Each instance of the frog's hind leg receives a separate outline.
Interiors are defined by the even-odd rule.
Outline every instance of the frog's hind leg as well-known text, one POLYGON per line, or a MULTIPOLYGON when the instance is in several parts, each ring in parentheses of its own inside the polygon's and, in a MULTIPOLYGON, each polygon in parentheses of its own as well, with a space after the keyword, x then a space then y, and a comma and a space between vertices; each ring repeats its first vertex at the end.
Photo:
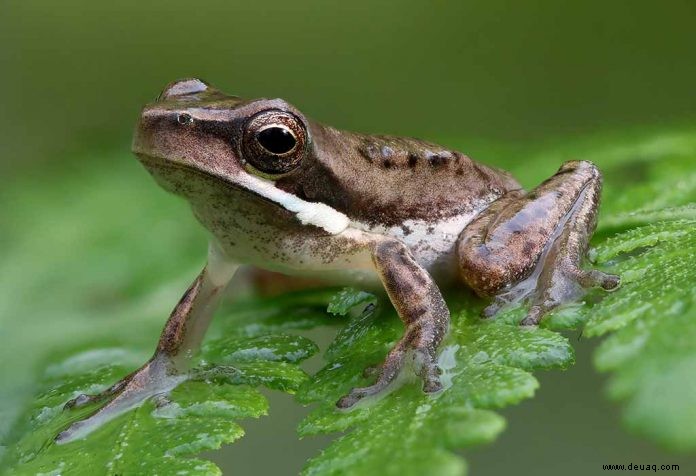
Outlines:
POLYGON ((607 290, 615 289, 619 284, 619 277, 596 270, 585 270, 580 267, 591 236, 595 228, 601 189, 601 174, 594 164, 584 161, 571 161, 564 164, 556 174, 528 193, 518 190, 504 195, 463 230, 457 244, 460 274, 464 282, 482 296, 494 296, 494 302, 484 310, 483 315, 489 318, 508 304, 525 300, 531 305, 522 325, 537 325, 546 312, 560 305, 578 298, 586 287, 599 286, 607 290))

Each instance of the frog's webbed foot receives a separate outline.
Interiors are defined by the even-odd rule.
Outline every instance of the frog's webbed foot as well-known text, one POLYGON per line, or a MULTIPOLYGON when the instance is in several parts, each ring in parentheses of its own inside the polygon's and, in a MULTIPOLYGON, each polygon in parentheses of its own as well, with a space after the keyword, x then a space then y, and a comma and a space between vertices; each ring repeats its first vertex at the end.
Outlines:
POLYGON ((366 374, 376 374, 377 378, 376 382, 370 386, 353 388, 348 394, 340 398, 335 405, 339 408, 344 409, 352 407, 361 400, 366 397, 378 394, 387 388, 396 378, 401 370, 404 360, 404 352, 401 346, 397 344, 395 348, 390 351, 384 362, 380 365, 369 367, 365 369, 364 374, 366 377, 371 376, 366 374))
POLYGON ((376 243, 373 252, 373 261, 393 304, 406 327, 405 334, 389 353, 381 365, 369 367, 364 372, 364 376, 378 375, 375 383, 366 387, 354 388, 335 404, 340 408, 350 408, 364 398, 383 392, 396 379, 407 364, 413 363, 416 372, 423 381, 423 390, 427 393, 436 392, 442 388, 439 377, 440 371, 437 365, 437 348, 447 330, 449 323, 449 312, 439 290, 428 273, 414 260, 406 246, 399 241, 386 239, 376 243))
POLYGON ((367 367, 363 373, 365 377, 377 376, 375 383, 369 386, 353 388, 348 394, 339 399, 336 404, 338 408, 345 409, 350 408, 363 399, 381 393, 393 383, 407 364, 410 357, 417 374, 423 381, 423 392, 428 393, 434 393, 442 389, 440 378, 441 372, 437 364, 436 352, 426 349, 408 349, 407 336, 405 336, 388 354, 384 362, 376 366, 367 367))
MULTIPOLYGON (((620 283, 620 277, 602 272, 598 270, 582 270, 574 264, 566 262, 544 263, 544 268, 538 278, 536 289, 532 292, 528 300, 531 304, 525 317, 519 324, 523 326, 535 326, 539 324, 544 315, 560 305, 575 300, 584 293, 583 289, 595 287, 600 287, 608 291, 616 290, 620 283)), ((560 245, 565 244, 561 241, 560 245)))
POLYGON ((544 315, 560 305, 576 300, 583 294, 585 289, 600 287, 607 291, 613 291, 621 284, 619 275, 608 274, 598 270, 583 270, 562 254, 567 252, 568 243, 561 235, 556 242, 550 244, 551 249, 540 260, 535 271, 526 279, 512 286, 496 296, 491 304, 482 311, 482 318, 491 318, 508 305, 523 300, 530 304, 526 315, 519 324, 523 326, 534 326, 539 324, 544 315))
POLYGON ((187 379, 187 375, 175 372, 168 357, 160 353, 136 371, 130 374, 103 392, 95 395, 81 395, 71 400, 65 404, 65 408, 79 407, 111 398, 108 403, 84 419, 74 422, 67 428, 56 436, 55 440, 59 443, 66 443, 82 437, 103 424, 135 407, 148 398, 166 394, 183 381, 187 379))
POLYGON ((594 231, 601 187, 601 176, 597 168, 589 162, 572 161, 563 165, 558 173, 527 195, 519 191, 512 192, 497 201, 463 231, 458 246, 461 273, 464 280, 481 295, 494 297, 493 302, 483 310, 482 317, 489 319, 509 304, 525 301, 530 306, 527 314, 520 324, 526 326, 537 325, 545 314, 563 304, 578 299, 586 288, 600 287, 606 290, 614 290, 620 285, 620 277, 592 269, 586 271, 580 267, 591 235, 594 231))

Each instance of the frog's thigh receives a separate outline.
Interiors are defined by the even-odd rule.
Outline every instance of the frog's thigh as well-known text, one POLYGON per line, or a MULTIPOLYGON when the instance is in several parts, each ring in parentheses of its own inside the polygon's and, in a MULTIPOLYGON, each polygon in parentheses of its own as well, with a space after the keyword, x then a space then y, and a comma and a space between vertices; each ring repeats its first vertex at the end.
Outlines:
POLYGON ((459 237, 457 248, 461 279, 480 295, 491 296, 509 290, 517 284, 525 281, 525 289, 519 289, 516 298, 533 297, 530 317, 536 321, 549 309, 578 296, 580 287, 598 285, 610 289, 618 286, 618 278, 596 271, 582 271, 580 264, 596 224, 596 217, 601 191, 601 174, 593 163, 585 161, 572 161, 564 163, 557 173, 530 192, 514 191, 502 197, 466 227, 459 237), (534 278, 536 282, 526 282, 526 278, 534 278))

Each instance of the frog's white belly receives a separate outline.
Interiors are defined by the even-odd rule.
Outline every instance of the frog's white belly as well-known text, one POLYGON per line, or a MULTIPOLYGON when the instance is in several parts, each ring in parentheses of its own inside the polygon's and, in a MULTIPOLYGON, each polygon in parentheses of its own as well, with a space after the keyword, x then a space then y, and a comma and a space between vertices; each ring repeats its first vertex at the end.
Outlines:
MULTIPOLYGON (((376 235, 396 238, 407 246, 415 260, 428 271, 439 282, 451 282, 457 275, 456 243, 461 231, 478 215, 478 209, 469 213, 455 216, 435 222, 420 220, 409 220, 397 226, 371 226, 358 222, 352 222, 347 229, 335 236, 336 240, 345 239, 350 242, 367 241, 376 235)), ((307 242, 291 260, 292 264, 288 267, 285 263, 267 263, 269 267, 286 274, 320 277, 335 282, 366 285, 381 285, 373 266, 370 248, 366 247, 358 251, 354 249, 334 255, 327 261, 324 247, 331 248, 335 251, 336 242, 330 237, 324 240, 307 242)))
MULTIPOLYGON (((429 220, 407 220, 395 226, 371 225, 352 219, 343 230, 332 232, 320 233, 303 219, 293 227, 267 220, 266 214, 257 212, 251 208, 241 210, 232 208, 220 210, 203 207, 196 210, 198 218, 213 232, 229 259, 240 264, 247 264, 291 275, 315 276, 337 282, 369 284, 380 283, 373 266, 370 242, 374 243, 382 237, 393 237, 406 245, 417 262, 432 274, 437 281, 451 281, 457 274, 456 243, 460 233, 492 200, 483 199, 472 204, 466 213, 435 221, 429 220)), ((308 204, 307 216, 320 216, 326 210, 322 209, 313 214, 312 204, 308 204)))

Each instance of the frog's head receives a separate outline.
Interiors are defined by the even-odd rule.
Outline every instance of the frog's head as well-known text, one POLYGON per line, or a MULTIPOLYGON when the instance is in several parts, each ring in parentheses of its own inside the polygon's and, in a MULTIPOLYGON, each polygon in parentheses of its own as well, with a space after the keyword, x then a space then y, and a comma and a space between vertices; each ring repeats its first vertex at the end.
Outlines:
POLYGON ((273 202, 292 213, 298 214, 306 202, 276 187, 275 180, 299 170, 300 166, 312 153, 309 123, 299 111, 285 101, 278 99, 245 100, 225 94, 198 79, 185 79, 169 84, 156 100, 143 108, 136 127, 132 148, 135 154, 162 186, 191 200, 199 200, 201 194, 214 189, 233 189, 247 196, 273 202))
POLYGON ((307 152, 310 140, 306 121, 299 111, 284 101, 279 99, 246 101, 238 97, 225 95, 199 79, 185 79, 169 84, 155 101, 144 108, 137 124, 133 142, 133 151, 153 173, 164 167, 178 167, 204 173, 210 173, 233 182, 244 172, 273 179, 297 168, 307 152))

